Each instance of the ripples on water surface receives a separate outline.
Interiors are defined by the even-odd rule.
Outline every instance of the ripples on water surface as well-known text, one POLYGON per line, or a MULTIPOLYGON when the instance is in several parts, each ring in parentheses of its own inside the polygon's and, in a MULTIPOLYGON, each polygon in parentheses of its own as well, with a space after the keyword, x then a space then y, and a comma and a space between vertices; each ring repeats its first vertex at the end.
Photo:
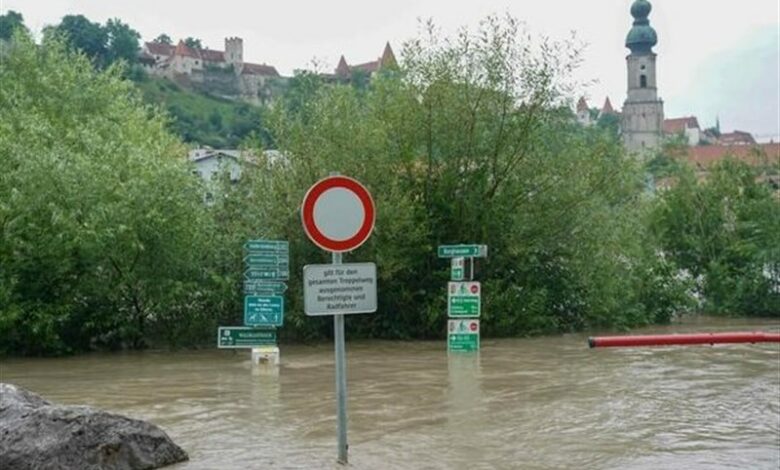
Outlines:
MULTIPOLYGON (((503 468, 546 469, 586 468, 591 469, 780 469, 780 344, 588 350, 583 334, 549 338, 484 340, 481 355, 446 355, 443 342, 348 342, 348 360, 350 468, 363 469, 404 468, 452 469, 503 468)), ((153 352, 87 356, 59 359, 3 360, 0 379, 25 386, 56 402, 88 404, 157 423, 190 454, 191 460, 172 469, 333 468, 336 454, 334 381, 332 345, 282 347, 282 364, 277 373, 250 364, 248 351, 153 352)), ((778 331, 778 323, 708 320, 704 323, 658 328, 636 333, 741 330, 778 331)))

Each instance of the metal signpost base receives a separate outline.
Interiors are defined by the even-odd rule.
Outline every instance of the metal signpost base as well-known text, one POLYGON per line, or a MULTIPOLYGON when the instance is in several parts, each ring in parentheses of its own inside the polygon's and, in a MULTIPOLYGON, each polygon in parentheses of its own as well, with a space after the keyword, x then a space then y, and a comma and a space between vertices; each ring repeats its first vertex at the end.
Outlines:
MULTIPOLYGON (((348 464, 347 423, 347 391, 346 376, 345 339, 344 314, 334 314, 334 321, 335 368, 336 383, 337 407, 337 430, 338 462, 342 464, 348 464)), ((342 264, 342 254, 333 252, 332 255, 332 265, 338 265, 342 264)))
POLYGON ((328 177, 320 180, 311 186, 304 197, 301 209, 302 224, 307 237, 317 246, 332 253, 332 265, 304 265, 304 310, 307 316, 334 315, 335 380, 337 404, 337 431, 338 463, 346 465, 348 461, 347 426, 347 397, 345 339, 345 314, 376 312, 376 266, 372 263, 355 263, 347 265, 342 265, 342 252, 355 250, 366 241, 373 230, 375 221, 375 207, 370 194, 364 186, 352 178, 341 176, 334 172, 328 177), (326 283, 329 291, 318 296, 319 290, 324 288, 326 283), (328 298, 334 298, 334 302, 327 302, 328 298), (343 294, 330 295, 339 292, 343 294))

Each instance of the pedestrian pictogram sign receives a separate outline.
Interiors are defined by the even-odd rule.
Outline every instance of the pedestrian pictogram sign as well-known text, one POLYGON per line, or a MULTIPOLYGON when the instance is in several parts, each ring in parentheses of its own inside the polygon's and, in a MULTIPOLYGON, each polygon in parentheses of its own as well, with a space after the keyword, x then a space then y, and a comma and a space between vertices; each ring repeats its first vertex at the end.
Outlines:
POLYGON ((451 317, 476 317, 480 316, 481 308, 481 290, 479 282, 448 282, 448 315, 451 317))
POLYGON ((479 320, 473 319, 460 319, 452 320, 448 320, 448 351, 463 351, 465 352, 478 351, 480 347, 480 335, 479 320))

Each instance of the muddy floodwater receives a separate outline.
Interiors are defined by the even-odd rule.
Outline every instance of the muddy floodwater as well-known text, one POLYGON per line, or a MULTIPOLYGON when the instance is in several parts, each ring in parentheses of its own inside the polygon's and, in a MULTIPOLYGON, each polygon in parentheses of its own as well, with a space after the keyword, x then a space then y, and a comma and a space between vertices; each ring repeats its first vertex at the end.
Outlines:
MULTIPOLYGON (((446 354, 444 342, 347 342, 350 469, 411 468, 444 469, 507 468, 538 469, 780 469, 780 344, 757 344, 588 350, 585 334, 529 339, 483 339, 481 354, 446 354)), ((281 344, 282 363, 278 370, 250 364, 248 350, 98 354, 59 359, 5 359, 0 366, 0 380, 22 385, 56 402, 91 405, 157 423, 189 453, 191 460, 171 469, 337 468, 333 351, 331 344, 307 346, 281 344)), ((780 322, 700 319, 666 327, 633 331, 632 334, 713 331, 780 331, 780 322)))

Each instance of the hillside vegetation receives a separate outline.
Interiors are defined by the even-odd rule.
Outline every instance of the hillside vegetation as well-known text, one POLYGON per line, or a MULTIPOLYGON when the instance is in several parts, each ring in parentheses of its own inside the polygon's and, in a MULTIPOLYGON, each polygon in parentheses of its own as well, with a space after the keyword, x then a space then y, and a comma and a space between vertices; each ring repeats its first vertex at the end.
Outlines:
POLYGON ((144 77, 135 81, 146 102, 158 106, 169 114, 171 119, 169 124, 171 131, 180 136, 184 142, 216 148, 237 148, 249 138, 260 143, 268 143, 268 137, 263 125, 264 108, 249 104, 218 97, 184 88, 169 80, 144 77))

